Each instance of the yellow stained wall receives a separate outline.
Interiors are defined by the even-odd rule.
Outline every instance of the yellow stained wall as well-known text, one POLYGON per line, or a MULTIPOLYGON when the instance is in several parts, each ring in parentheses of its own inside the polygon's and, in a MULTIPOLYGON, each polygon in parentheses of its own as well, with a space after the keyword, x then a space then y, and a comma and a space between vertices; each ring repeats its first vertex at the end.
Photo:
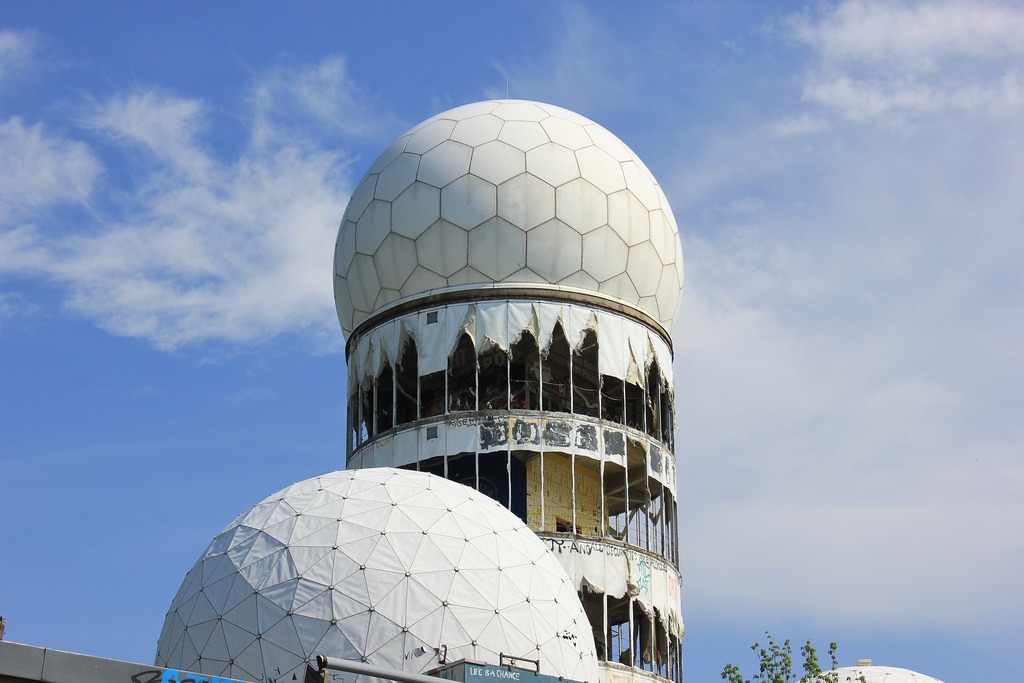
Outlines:
MULTIPOLYGON (((572 524, 572 456, 555 452, 547 452, 526 462, 527 478, 527 510, 528 526, 537 531, 556 531, 556 517, 572 524), (544 460, 543 510, 544 524, 542 528, 541 481, 541 456, 544 460)), ((576 509, 576 526, 580 535, 600 537, 600 505, 601 485, 599 471, 581 466, 578 461, 575 474, 576 509)))

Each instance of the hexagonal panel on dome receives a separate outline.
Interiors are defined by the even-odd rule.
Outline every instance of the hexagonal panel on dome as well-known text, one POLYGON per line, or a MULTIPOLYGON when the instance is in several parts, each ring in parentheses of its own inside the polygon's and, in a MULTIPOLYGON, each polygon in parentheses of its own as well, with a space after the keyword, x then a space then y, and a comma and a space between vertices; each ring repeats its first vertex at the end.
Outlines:
POLYGON ((359 218, 356 225, 356 252, 363 254, 372 255, 391 230, 391 213, 392 203, 374 199, 359 218))
POLYGON ((583 236, 583 267, 587 272, 591 273, 598 282, 602 282, 626 271, 628 253, 629 249, 622 239, 620 235, 609 226, 603 226, 583 236))
POLYGON ((419 155, 404 153, 397 157, 385 168, 379 174, 374 195, 376 199, 391 202, 416 180, 417 169, 420 159, 419 155))
POLYGON ((498 140, 505 142, 525 152, 549 141, 547 134, 541 124, 533 121, 506 121, 498 136, 498 140))
POLYGON ((409 137, 405 147, 406 152, 422 155, 442 142, 449 139, 456 122, 448 119, 439 119, 431 122, 423 126, 409 137))
POLYGON ((416 243, 412 239, 393 233, 387 236, 378 250, 373 257, 378 276, 379 283, 383 287, 399 290, 417 265, 416 243))
POLYGON ((499 665, 499 653, 539 661, 543 673, 578 680, 598 681, 597 657, 590 625, 569 576, 539 538, 516 516, 483 493, 424 472, 380 468, 335 472, 294 484, 258 503, 218 535, 187 574, 168 611, 158 644, 156 662, 160 666, 248 680, 299 679, 318 654, 417 673, 436 667, 435 648, 446 647, 449 660, 473 659, 499 665))
POLYGON ((529 230, 555 217, 555 187, 528 173, 524 173, 498 186, 497 199, 498 213, 503 219, 524 230, 529 230))
POLYGON ((526 233, 515 226, 499 218, 495 217, 471 230, 468 237, 469 265, 484 274, 490 280, 502 280, 526 265, 526 233))
POLYGON ((402 291, 403 296, 409 296, 417 293, 441 288, 447 286, 448 282, 446 277, 443 277, 432 271, 422 266, 418 266, 406 281, 402 291))
POLYGON ((365 254, 357 253, 353 259, 351 269, 356 276, 349 285, 349 295, 354 308, 365 311, 370 311, 378 293, 380 285, 373 257, 365 254))
POLYGON ((595 146, 591 145, 580 149, 576 153, 579 164, 585 178, 606 194, 610 194, 627 188, 627 183, 623 171, 623 164, 615 160, 606 152, 595 146))
POLYGON ((609 223, 622 237, 629 246, 633 246, 650 239, 650 230, 649 211, 630 190, 625 190, 608 195, 608 201, 609 223))
POLYGON ((571 150, 575 151, 594 144, 580 123, 570 121, 558 116, 553 116, 543 120, 540 124, 552 141, 571 150))
POLYGON ((495 185, 481 178, 467 174, 455 180, 441 191, 441 218, 467 230, 480 224, 497 214, 495 185))
POLYGON ((581 176, 575 153, 571 150, 555 143, 547 143, 527 152, 527 171, 552 186, 556 187, 581 176))
POLYGON ((416 179, 442 189, 456 179, 468 173, 472 154, 472 148, 461 143, 450 140, 446 140, 422 154, 420 167, 416 179))
POLYGON ((559 220, 572 227, 582 235, 608 223, 607 195, 587 180, 581 178, 570 181, 556 189, 556 216, 559 220))
POLYGON ((407 237, 416 238, 428 227, 440 218, 440 189, 422 182, 417 181, 410 186, 397 197, 392 206, 392 228, 394 232, 407 237))
POLYGON ((638 293, 642 297, 653 296, 657 291, 663 269, 662 265, 653 245, 649 242, 644 242, 630 248, 628 257, 627 272, 638 293))
POLYGON ((437 274, 446 278, 467 265, 468 238, 466 231, 444 220, 439 220, 424 232, 416 241, 416 248, 419 264, 437 274))
POLYGON ((529 231, 527 235, 527 264, 530 269, 554 282, 559 281, 582 267, 582 236, 572 228, 556 219, 547 222, 529 231))
POLYGON ((460 142, 471 147, 475 147, 489 141, 495 140, 503 124, 503 120, 491 114, 483 114, 458 121, 450 136, 453 141, 460 142))
POLYGON ((660 200, 656 185, 650 181, 650 177, 639 163, 635 161, 621 163, 622 172, 625 176, 628 187, 647 209, 652 210, 660 208, 660 200))
POLYGON ((525 101, 503 101, 496 106, 492 113, 506 121, 528 121, 539 122, 550 116, 550 112, 543 107, 536 103, 525 101))
POLYGON ((503 183, 513 177, 525 172, 525 152, 499 140, 495 140, 482 144, 474 149, 470 167, 470 173, 496 185, 503 183))

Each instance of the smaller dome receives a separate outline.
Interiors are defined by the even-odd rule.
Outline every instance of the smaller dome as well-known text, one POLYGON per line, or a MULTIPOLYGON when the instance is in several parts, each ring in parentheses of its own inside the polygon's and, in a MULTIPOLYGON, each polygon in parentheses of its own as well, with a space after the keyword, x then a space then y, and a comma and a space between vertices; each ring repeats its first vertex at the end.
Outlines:
POLYGON ((187 574, 167 613, 158 644, 156 665, 218 676, 254 680, 290 680, 321 655, 418 673, 437 667, 439 650, 450 660, 471 659, 499 665, 499 654, 540 661, 541 673, 595 683, 599 679, 593 634, 572 580, 541 540, 515 514, 476 490, 425 472, 377 468, 335 472, 294 484, 260 502, 220 533, 187 574))
POLYGON ((842 667, 837 669, 839 683, 854 682, 860 682, 862 676, 865 683, 943 683, 938 679, 906 669, 884 666, 869 665, 865 666, 842 667))

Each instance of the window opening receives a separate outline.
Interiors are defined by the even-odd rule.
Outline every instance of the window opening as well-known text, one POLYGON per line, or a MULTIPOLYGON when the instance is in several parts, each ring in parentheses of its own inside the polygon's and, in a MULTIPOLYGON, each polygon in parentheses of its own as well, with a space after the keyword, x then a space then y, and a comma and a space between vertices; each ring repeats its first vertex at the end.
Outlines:
POLYGON ((438 372, 430 373, 419 378, 420 414, 421 418, 438 416, 444 414, 444 402, 445 374, 443 370, 438 372))
POLYGON ((648 434, 656 439, 661 440, 662 387, 661 376, 657 362, 653 361, 649 367, 646 384, 646 416, 645 427, 648 434))
POLYGON ((540 383, 539 378, 539 364, 540 356, 537 341, 531 333, 525 331, 516 342, 510 348, 509 370, 512 408, 528 410, 539 408, 540 383))
POLYGON ((621 424, 625 424, 624 402, 625 392, 625 383, 620 379, 610 375, 601 375, 601 415, 604 420, 621 424))
POLYGON ((508 408, 509 402, 509 373, 508 354, 496 345, 488 344, 488 347, 481 352, 478 359, 479 369, 479 378, 480 410, 504 410, 508 408))
POLYGON ((570 412, 570 348, 560 323, 556 323, 549 348, 543 358, 542 397, 541 409, 550 412, 570 412))
POLYGON ((644 431, 644 390, 639 386, 630 382, 625 382, 625 405, 626 419, 625 424, 629 427, 640 431, 644 431))
POLYGON ((572 361, 572 385, 573 389, 572 406, 574 413, 595 417, 600 417, 599 382, 598 365, 599 351, 596 333, 588 329, 578 350, 573 352, 572 361))
POLYGON ((403 424, 411 422, 417 419, 417 391, 418 365, 417 346, 413 339, 407 338, 399 361, 396 368, 396 424, 403 424))
POLYGON ((390 364, 386 362, 376 380, 376 433, 380 433, 391 429, 394 425, 393 421, 394 409, 394 374, 390 364))
POLYGON ((450 412, 465 411, 473 411, 477 410, 476 391, 476 357, 474 345, 468 334, 462 334, 456 347, 448 359, 448 385, 449 399, 448 406, 450 412))

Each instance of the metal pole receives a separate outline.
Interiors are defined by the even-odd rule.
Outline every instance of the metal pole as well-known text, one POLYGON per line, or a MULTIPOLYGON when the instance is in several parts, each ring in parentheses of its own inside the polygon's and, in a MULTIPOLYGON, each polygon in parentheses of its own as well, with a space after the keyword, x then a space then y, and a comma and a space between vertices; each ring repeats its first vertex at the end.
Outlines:
POLYGON ((343 659, 330 659, 324 655, 318 655, 316 659, 317 665, 320 670, 328 669, 342 671, 350 673, 395 681, 402 683, 439 683, 442 679, 437 677, 394 669, 343 659))

